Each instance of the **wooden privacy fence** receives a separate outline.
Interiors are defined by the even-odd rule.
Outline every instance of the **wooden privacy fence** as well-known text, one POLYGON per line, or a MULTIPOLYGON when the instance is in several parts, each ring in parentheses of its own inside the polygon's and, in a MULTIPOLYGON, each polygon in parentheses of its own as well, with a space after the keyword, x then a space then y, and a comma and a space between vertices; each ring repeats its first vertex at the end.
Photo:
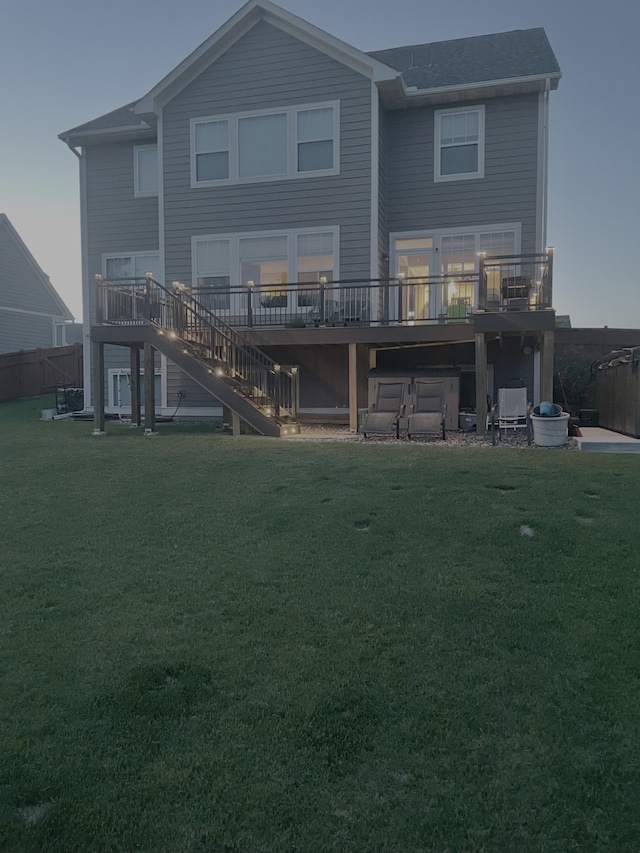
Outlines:
POLYGON ((82 345, 77 343, 68 346, 45 349, 40 349, 0 354, 0 402, 41 395, 54 392, 57 386, 83 387, 83 366, 82 345))

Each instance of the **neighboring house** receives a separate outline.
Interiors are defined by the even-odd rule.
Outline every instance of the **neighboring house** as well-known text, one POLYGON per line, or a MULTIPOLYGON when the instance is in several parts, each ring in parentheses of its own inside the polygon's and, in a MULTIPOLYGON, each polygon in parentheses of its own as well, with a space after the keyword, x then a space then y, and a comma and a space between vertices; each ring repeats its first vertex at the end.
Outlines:
POLYGON ((48 277, 39 266, 5 214, 0 214, 0 353, 40 348, 49 348, 75 342, 78 338, 67 337, 67 330, 74 329, 73 316, 53 287, 48 277))
MULTIPOLYGON (((84 324, 92 330, 95 405, 114 410, 138 405, 139 351, 144 347, 146 370, 156 372, 155 392, 160 411, 190 415, 219 413, 218 400, 265 433, 263 420, 252 421, 251 405, 271 415, 298 389, 298 417, 347 419, 354 428, 359 407, 367 407, 376 376, 405 375, 409 398, 412 376, 442 376, 447 384, 449 427, 457 427, 458 410, 470 410, 503 385, 525 383, 534 402, 551 395, 553 354, 552 255, 546 248, 548 98, 562 74, 542 28, 364 53, 265 0, 251 0, 142 99, 59 135, 80 158, 83 240, 84 324)), ((92 377, 88 350, 85 354, 86 388, 92 377)))

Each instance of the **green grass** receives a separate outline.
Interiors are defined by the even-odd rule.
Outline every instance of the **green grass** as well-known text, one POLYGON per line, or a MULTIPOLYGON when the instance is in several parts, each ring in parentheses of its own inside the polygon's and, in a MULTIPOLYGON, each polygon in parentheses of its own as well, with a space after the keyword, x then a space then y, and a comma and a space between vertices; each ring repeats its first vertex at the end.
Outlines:
POLYGON ((45 399, 0 406, 2 461, 0 561, 1 595, 0 852, 142 851, 176 853, 416 853, 420 851, 637 851, 640 825, 637 797, 640 780, 638 656, 640 458, 537 449, 435 447, 389 443, 313 444, 219 435, 202 429, 167 427, 152 439, 110 423, 106 439, 91 436, 91 425, 37 420, 45 399))

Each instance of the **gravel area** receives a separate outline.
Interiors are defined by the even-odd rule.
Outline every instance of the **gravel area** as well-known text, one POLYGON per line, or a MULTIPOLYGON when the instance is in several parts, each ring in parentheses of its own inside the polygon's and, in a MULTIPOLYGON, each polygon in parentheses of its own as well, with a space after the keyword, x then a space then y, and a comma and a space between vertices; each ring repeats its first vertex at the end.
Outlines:
MULTIPOLYGON (((491 434, 484 437, 477 436, 474 431, 458 431, 448 432, 444 441, 436 438, 415 438, 409 439, 402 432, 399 441, 393 436, 371 436, 366 439, 359 433, 350 433, 348 426, 338 425, 314 424, 302 424, 300 434, 281 439, 287 441, 384 443, 394 443, 406 445, 464 446, 477 447, 493 447, 491 434)), ((530 449, 537 449, 534 445, 528 446, 526 435, 518 432, 511 433, 496 440, 495 448, 504 447, 530 449)), ((567 444, 559 448, 541 448, 545 450, 566 450, 577 449, 576 442, 570 438, 567 444)))

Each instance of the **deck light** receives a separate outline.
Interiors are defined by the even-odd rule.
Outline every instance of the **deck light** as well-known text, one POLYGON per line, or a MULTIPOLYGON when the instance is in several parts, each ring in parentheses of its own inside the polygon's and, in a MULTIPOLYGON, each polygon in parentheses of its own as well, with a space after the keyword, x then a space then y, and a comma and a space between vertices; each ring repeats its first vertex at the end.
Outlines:
POLYGON ((216 375, 218 376, 222 376, 224 375, 224 371, 223 368, 219 367, 216 370, 216 375))
POLYGON ((277 363, 274 363, 273 368, 274 373, 279 373, 281 369, 281 365, 277 363))
POLYGON ((177 333, 174 331, 173 330, 170 334, 170 337, 174 339, 178 338, 177 337, 177 333))

